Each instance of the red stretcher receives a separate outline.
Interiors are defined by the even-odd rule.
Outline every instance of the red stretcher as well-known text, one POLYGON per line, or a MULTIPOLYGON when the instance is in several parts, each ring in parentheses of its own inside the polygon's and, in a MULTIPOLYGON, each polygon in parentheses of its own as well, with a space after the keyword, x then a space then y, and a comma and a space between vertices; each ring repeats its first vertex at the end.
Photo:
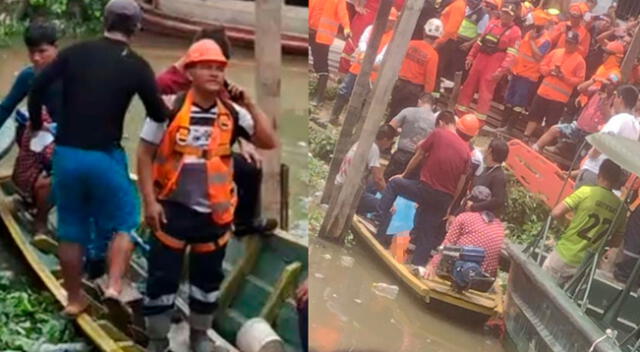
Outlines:
POLYGON ((520 140, 514 139, 508 142, 509 148, 509 156, 506 162, 509 169, 513 172, 520 183, 530 192, 539 195, 550 208, 553 208, 558 202, 571 194, 573 190, 575 182, 570 179, 562 190, 565 180, 562 174, 562 170, 554 163, 532 149, 520 140))

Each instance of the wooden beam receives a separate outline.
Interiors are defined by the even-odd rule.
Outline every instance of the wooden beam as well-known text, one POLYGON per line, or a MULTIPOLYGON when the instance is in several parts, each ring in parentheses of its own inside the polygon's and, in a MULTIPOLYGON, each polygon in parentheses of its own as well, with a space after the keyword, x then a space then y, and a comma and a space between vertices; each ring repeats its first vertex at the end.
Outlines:
POLYGON ((349 172, 338 196, 336 206, 328 208, 320 230, 320 236, 331 238, 338 238, 345 232, 351 221, 349 215, 357 203, 356 195, 363 178, 368 154, 372 146, 379 127, 384 120, 387 104, 389 99, 413 32, 425 0, 407 0, 398 22, 395 33, 387 49, 380 74, 371 96, 371 103, 364 115, 366 119, 362 128, 362 132, 358 138, 358 145, 351 163, 349 172))
POLYGON ((364 57, 360 73, 357 78, 350 98, 345 119, 338 139, 335 147, 323 193, 321 203, 326 204, 330 200, 335 178, 340 168, 342 161, 353 143, 352 138, 354 133, 354 129, 357 125, 360 119, 366 99, 370 92, 370 85, 369 81, 373 66, 378 50, 380 42, 385 31, 389 15, 393 2, 392 0, 382 0, 380 5, 378 11, 364 57))
MULTIPOLYGON (((282 0, 255 0, 256 23, 255 40, 255 57, 257 64, 257 73, 255 77, 255 83, 257 95, 257 103, 272 120, 277 132, 277 121, 281 111, 280 101, 282 61, 281 44, 280 44, 282 0)), ((263 178, 261 192, 262 206, 265 216, 278 219, 280 215, 281 198, 280 183, 280 169, 281 149, 277 149, 261 152, 264 158, 263 167, 263 178)))
POLYGON ((288 297, 295 292, 298 277, 302 270, 302 264, 299 262, 293 262, 284 268, 277 282, 274 284, 272 293, 268 298, 261 311, 260 316, 271 325, 274 324, 278 316, 280 309, 288 297))
POLYGON ((621 73, 623 82, 628 82, 631 78, 631 73, 634 65, 637 59, 640 54, 640 27, 638 27, 635 32, 633 37, 632 42, 623 60, 621 68, 621 73))

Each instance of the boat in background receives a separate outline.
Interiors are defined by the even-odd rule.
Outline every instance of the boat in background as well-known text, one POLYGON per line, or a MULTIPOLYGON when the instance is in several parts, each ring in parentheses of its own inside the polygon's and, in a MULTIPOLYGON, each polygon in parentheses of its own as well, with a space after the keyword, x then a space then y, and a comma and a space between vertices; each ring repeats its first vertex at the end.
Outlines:
MULTIPOLYGON (((183 37, 191 39, 200 28, 213 24, 221 24, 225 26, 228 36, 232 43, 241 46, 253 46, 255 38, 255 3, 251 1, 230 0, 218 1, 186 0, 137 0, 143 9, 143 29, 170 36, 183 37)), ((308 52, 308 7, 289 5, 283 5, 281 42, 283 53, 306 56, 308 52)))

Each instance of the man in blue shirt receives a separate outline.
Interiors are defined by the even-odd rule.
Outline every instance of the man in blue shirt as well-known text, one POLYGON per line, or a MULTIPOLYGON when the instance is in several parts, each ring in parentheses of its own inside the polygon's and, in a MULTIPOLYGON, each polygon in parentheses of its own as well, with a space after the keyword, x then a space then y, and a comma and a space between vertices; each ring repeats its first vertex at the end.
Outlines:
MULTIPOLYGON (((28 53, 29 59, 32 65, 25 67, 18 75, 10 91, 0 103, 0 126, 2 126, 15 110, 20 103, 27 97, 34 77, 56 58, 58 51, 57 41, 58 37, 56 27, 51 23, 43 21, 35 21, 29 25, 24 34, 24 42, 28 49, 28 53)), ((61 84, 58 82, 49 88, 44 98, 44 104, 54 121, 59 113, 61 104, 61 84)), ((24 121, 19 121, 19 134, 16 140, 19 141, 26 122, 26 117, 24 121)))

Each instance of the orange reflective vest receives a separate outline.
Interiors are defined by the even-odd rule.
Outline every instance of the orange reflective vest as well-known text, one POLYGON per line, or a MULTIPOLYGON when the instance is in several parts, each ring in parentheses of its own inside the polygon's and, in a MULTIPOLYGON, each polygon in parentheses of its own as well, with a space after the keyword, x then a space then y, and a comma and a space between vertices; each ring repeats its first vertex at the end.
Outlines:
MULTIPOLYGON (((615 74, 621 79, 620 65, 622 58, 614 56, 611 56, 605 60, 605 61, 597 70, 592 78, 604 79, 608 79, 610 75, 615 74)), ((588 103, 589 96, 583 93, 577 99, 580 106, 584 106, 588 103)), ((602 86, 601 82, 597 81, 592 85, 593 89, 598 89, 602 86)))
POLYGON ((436 50, 429 44, 422 40, 414 40, 409 43, 409 46, 401 67, 399 74, 399 78, 409 81, 415 84, 424 85, 424 92, 432 92, 435 87, 439 56, 436 50))
POLYGON ((440 19, 444 25, 443 34, 437 41, 437 43, 443 43, 450 39, 455 39, 466 14, 466 4, 465 0, 455 0, 447 6, 443 11, 440 17, 440 19))
POLYGON ((233 221, 237 198, 233 177, 233 167, 231 153, 232 139, 235 126, 233 118, 231 114, 221 101, 217 102, 218 115, 214 123, 211 139, 207 150, 187 145, 187 143, 191 128, 190 124, 193 101, 193 93, 191 89, 186 95, 184 103, 170 124, 158 148, 153 164, 153 173, 154 185, 159 199, 166 199, 175 191, 179 175, 186 156, 196 156, 206 160, 208 191, 213 220, 215 224, 224 225, 229 224, 233 221))
POLYGON ((324 2, 323 0, 309 0, 309 4, 308 22, 309 28, 313 30, 317 30, 320 19, 322 13, 324 2))
POLYGON ((566 54, 564 49, 555 49, 544 58, 540 65, 540 71, 545 77, 536 93, 544 98, 551 100, 565 103, 569 100, 573 90, 577 85, 584 81, 586 68, 586 63, 578 51, 571 54, 566 54), (556 76, 551 74, 555 69, 559 69, 562 73, 562 78, 556 76))
MULTIPOLYGON (((352 64, 349 72, 356 75, 360 73, 361 69, 361 65, 365 55, 365 51, 357 53, 356 58, 352 64)), ((391 40, 395 31, 391 30, 385 33, 384 33, 381 39, 378 49, 377 54, 380 54, 384 50, 391 40)), ((371 80, 374 81, 376 80, 378 75, 374 69, 371 74, 371 80)))
MULTIPOLYGON (((565 43, 567 32, 567 28, 570 27, 570 22, 566 21, 565 22, 561 22, 554 27, 553 32, 551 37, 556 49, 562 49, 566 47, 565 43)), ((579 34, 580 43, 579 44, 579 51, 583 58, 587 58, 586 57, 589 51, 591 36, 587 28, 583 23, 576 29, 572 29, 579 34)))
MULTIPOLYGON (((538 81, 540 74, 539 68, 542 58, 537 61, 533 54, 533 50, 531 44, 531 36, 533 35, 533 31, 529 31, 519 45, 518 56, 515 64, 512 68, 512 72, 516 75, 527 78, 532 81, 538 81)), ((551 40, 547 32, 543 32, 539 37, 533 41, 538 48, 546 42, 551 40)))
POLYGON ((319 21, 315 40, 319 43, 328 45, 332 44, 341 24, 346 30, 350 30, 349 19, 345 0, 325 0, 319 21))

